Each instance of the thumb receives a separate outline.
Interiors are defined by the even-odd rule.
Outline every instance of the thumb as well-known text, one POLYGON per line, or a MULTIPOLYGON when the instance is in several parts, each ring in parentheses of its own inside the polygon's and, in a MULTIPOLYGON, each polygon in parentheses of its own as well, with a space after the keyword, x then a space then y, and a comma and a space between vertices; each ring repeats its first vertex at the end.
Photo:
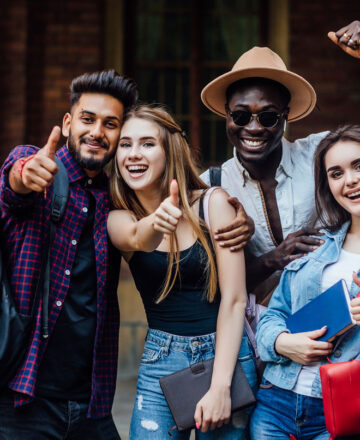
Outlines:
POLYGON ((196 426, 196 429, 200 429, 200 428, 202 424, 202 406, 198 403, 196 407, 195 414, 194 413, 194 418, 196 426))
POLYGON ((326 333, 327 330, 327 326, 325 326, 320 329, 315 330, 307 332, 307 336, 311 339, 316 339, 322 336, 326 333))
POLYGON ((45 145, 42 149, 42 152, 48 157, 54 161, 56 149, 60 138, 61 131, 59 126, 54 126, 51 132, 46 144, 45 145))
POLYGON ((336 32, 330 31, 327 35, 330 40, 334 43, 338 45, 339 41, 335 33, 336 32))
POLYGON ((178 207, 179 205, 179 194, 178 185, 176 179, 173 179, 170 184, 170 201, 174 206, 178 207))

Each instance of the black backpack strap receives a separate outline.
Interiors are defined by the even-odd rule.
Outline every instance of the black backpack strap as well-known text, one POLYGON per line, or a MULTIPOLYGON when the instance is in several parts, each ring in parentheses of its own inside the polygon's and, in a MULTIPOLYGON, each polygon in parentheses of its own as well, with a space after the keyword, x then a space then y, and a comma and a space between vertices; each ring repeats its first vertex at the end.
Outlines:
POLYGON ((42 321, 42 329, 41 333, 43 338, 48 338, 48 308, 50 284, 50 267, 51 247, 55 238, 57 225, 64 215, 68 198, 69 190, 69 180, 67 171, 61 160, 55 157, 55 161, 58 167, 58 171, 54 179, 53 191, 50 216, 51 218, 48 243, 47 246, 46 258, 41 267, 41 271, 44 281, 38 284, 43 287, 42 321))
POLYGON ((51 209, 51 218, 53 222, 57 223, 60 221, 64 214, 68 197, 69 189, 69 183, 67 171, 64 165, 61 160, 55 157, 55 161, 58 167, 58 171, 56 175, 55 175, 53 191, 51 209))
POLYGON ((221 170, 222 172, 221 166, 214 166, 209 168, 210 184, 211 187, 216 186, 221 186, 221 170))

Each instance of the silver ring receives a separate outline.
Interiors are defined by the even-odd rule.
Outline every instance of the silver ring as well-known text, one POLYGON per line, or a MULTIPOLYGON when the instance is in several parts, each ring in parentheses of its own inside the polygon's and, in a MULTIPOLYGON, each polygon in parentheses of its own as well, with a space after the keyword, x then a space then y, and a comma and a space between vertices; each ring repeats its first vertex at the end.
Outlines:
POLYGON ((351 36, 350 36, 345 32, 343 35, 343 36, 348 42, 351 38, 351 36))

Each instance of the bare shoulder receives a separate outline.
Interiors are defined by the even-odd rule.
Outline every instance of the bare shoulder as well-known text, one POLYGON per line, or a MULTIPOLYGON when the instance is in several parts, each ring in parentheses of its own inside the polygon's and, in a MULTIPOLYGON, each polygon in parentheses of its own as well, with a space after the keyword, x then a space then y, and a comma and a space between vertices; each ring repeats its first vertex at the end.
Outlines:
POLYGON ((227 201, 227 200, 229 197, 228 193, 222 188, 220 187, 212 187, 213 190, 210 195, 210 203, 221 203, 221 201, 227 201))
POLYGON ((216 229, 221 227, 226 226, 235 218, 236 212, 234 208, 228 201, 229 195, 224 189, 220 188, 216 188, 210 195, 209 206, 209 215, 211 227, 212 229, 216 229))

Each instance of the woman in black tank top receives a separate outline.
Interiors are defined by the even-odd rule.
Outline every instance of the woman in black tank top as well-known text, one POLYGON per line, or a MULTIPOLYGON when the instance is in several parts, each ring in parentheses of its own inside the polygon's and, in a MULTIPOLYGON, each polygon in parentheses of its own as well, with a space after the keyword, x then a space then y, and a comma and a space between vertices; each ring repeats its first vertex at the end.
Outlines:
MULTIPOLYGON (((167 431, 175 424, 158 383, 158 378, 186 367, 195 362, 215 357, 211 387, 198 403, 194 416, 197 427, 203 439, 246 439, 248 411, 240 415, 242 423, 233 423, 231 416, 230 386, 237 357, 241 359, 243 368, 251 386, 255 388, 256 374, 253 353, 246 335, 243 331, 246 302, 245 272, 243 251, 233 253, 210 239, 218 229, 228 225, 235 218, 235 211, 227 201, 228 196, 220 187, 211 194, 208 207, 210 232, 199 213, 203 208, 203 197, 208 187, 200 180, 191 158, 189 147, 181 129, 167 112, 159 106, 142 105, 132 109, 125 118, 118 150, 113 165, 111 180, 111 195, 116 209, 109 214, 108 229, 111 240, 128 261, 137 287, 141 295, 149 324, 149 328, 139 373, 137 396, 130 429, 130 439, 167 439, 167 431)), ((175 439, 189 439, 189 432, 174 432, 175 439)))

